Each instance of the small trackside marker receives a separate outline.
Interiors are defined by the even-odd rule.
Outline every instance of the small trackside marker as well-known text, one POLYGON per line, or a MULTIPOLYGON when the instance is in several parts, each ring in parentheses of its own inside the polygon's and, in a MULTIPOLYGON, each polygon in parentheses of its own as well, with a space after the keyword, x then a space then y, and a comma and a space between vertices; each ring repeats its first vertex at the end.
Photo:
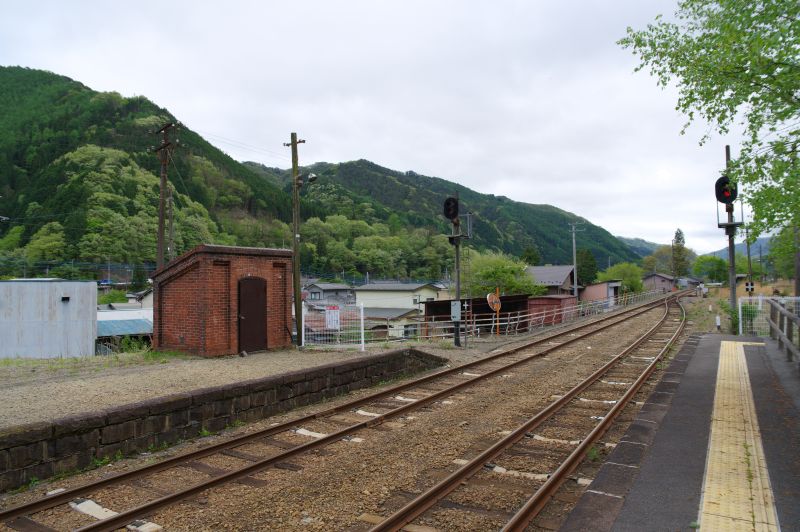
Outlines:
POLYGON ((364 439, 359 437, 353 437, 347 436, 341 439, 344 441, 354 443, 361 443, 365 440, 364 439))
POLYGON ((605 384, 614 385, 626 386, 630 386, 631 383, 625 382, 612 381, 608 381, 602 380, 601 382, 605 384))
POLYGON ((320 439, 328 436, 328 434, 320 433, 307 430, 308 429, 300 428, 293 431, 300 435, 312 437, 316 439, 320 439))
MULTIPOLYGON (((70 507, 79 512, 90 516, 100 520, 107 519, 118 515, 118 512, 105 508, 90 499, 84 499, 80 498, 69 503, 70 507)), ((159 532, 164 528, 154 523, 143 520, 136 520, 126 526, 127 530, 135 532, 159 532)))
POLYGON ((359 409, 355 411, 356 414, 368 417, 379 417, 382 415, 380 414, 374 413, 359 409))
POLYGON ((441 404, 449 405, 454 403, 453 401, 449 400, 444 400, 440 402, 442 403, 441 404))
POLYGON ((594 490, 587 490, 587 492, 605 496, 619 499, 623 499, 623 497, 621 496, 605 492, 594 490))
POLYGON ((66 491, 65 488, 58 488, 51 491, 46 492, 46 495, 49 496, 53 495, 66 491))
POLYGON ((532 439, 543 442, 548 443, 555 443, 567 445, 577 445, 581 443, 581 440, 571 440, 553 439, 547 438, 536 434, 532 435, 532 439))
POLYGON ((614 400, 598 400, 582 398, 578 398, 579 401, 584 402, 598 403, 605 404, 615 404, 618 402, 614 400))
POLYGON ((70 507, 77 511, 93 517, 99 520, 110 518, 118 515, 118 512, 105 508, 93 501, 88 499, 77 499, 69 503, 70 507))
POLYGON ((154 523, 141 520, 137 520, 126 526, 128 530, 135 532, 160 532, 164 528, 154 523))
MULTIPOLYGON (((359 516, 357 520, 376 525, 382 523, 385 519, 384 517, 377 515, 364 513, 359 516)), ((438 529, 429 527, 410 524, 406 524, 402 529, 405 532, 439 532, 438 529)))
POLYGON ((393 397, 395 398, 394 399, 398 401, 404 402, 408 402, 410 403, 418 401, 416 399, 408 398, 398 395, 393 397))
POLYGON ((462 375, 472 377, 478 377, 482 375, 468 372, 462 372, 462 375))

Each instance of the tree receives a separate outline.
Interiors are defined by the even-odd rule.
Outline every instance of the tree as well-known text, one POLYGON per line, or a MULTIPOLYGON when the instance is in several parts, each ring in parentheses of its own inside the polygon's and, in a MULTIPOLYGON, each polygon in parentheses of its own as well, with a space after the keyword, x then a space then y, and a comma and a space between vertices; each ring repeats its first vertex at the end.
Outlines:
POLYGON ((543 286, 535 284, 534 280, 525 272, 526 264, 515 258, 501 253, 491 252, 485 253, 471 252, 470 269, 470 275, 464 281, 466 294, 481 295, 494 291, 499 287, 501 294, 528 294, 537 295, 547 291, 543 286))
MULTIPOLYGON (((631 50, 642 60, 637 70, 647 67, 663 87, 675 80, 679 91, 677 108, 688 116, 687 125, 698 118, 708 122, 722 134, 730 133, 731 126, 741 121, 744 131, 741 149, 728 174, 735 181, 742 183, 742 195, 752 208, 753 220, 750 226, 752 238, 772 229, 800 226, 800 165, 797 158, 800 145, 800 61, 800 4, 795 0, 680 0, 676 14, 677 22, 666 22, 659 17, 644 30, 638 31, 628 28, 626 37, 618 43, 631 50)), ((795 267, 800 270, 800 249, 795 249, 795 267)), ((800 292, 800 278, 794 287, 800 292)))
POLYGON ((800 247, 800 232, 791 227, 787 227, 771 238, 770 243, 770 249, 768 257, 769 261, 773 266, 775 274, 782 278, 788 279, 796 272, 794 263, 797 255, 797 248, 800 247))
POLYGON ((663 273, 672 274, 672 248, 668 245, 661 245, 653 253, 642 260, 642 266, 644 271, 650 273, 663 273))
POLYGON ((596 259, 590 250, 586 249, 579 249, 576 251, 577 269, 577 274, 578 284, 585 286, 594 282, 596 278, 598 269, 596 259))
POLYGON ((525 248, 522 253, 521 260, 531 266, 535 266, 539 264, 541 260, 541 254, 536 246, 531 245, 525 248))
POLYGON ((599 273, 597 277, 598 281, 621 280, 623 290, 633 292, 641 292, 643 288, 643 284, 642 280, 643 272, 642 268, 632 263, 618 263, 599 273))
POLYGON ((685 245, 684 235, 681 229, 677 229, 672 242, 672 275, 675 277, 685 277, 689 272, 689 268, 690 264, 688 251, 685 245))
POLYGON ((724 282, 728 280, 728 262, 721 258, 709 255, 698 257, 695 261, 693 268, 693 274, 698 278, 710 282, 724 282))
POLYGON ((25 252, 26 258, 30 264, 40 261, 52 261, 62 259, 65 253, 65 248, 64 231, 62 225, 57 222, 49 222, 33 235, 25 248, 25 252))

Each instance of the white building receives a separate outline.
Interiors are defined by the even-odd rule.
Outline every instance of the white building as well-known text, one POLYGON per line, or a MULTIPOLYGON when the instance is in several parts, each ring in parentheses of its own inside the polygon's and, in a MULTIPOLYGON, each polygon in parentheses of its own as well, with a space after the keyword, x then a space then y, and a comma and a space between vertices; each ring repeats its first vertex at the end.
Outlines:
POLYGON ((439 292, 438 287, 431 283, 375 283, 359 286, 354 289, 357 303, 363 303, 364 307, 369 308, 416 309, 421 312, 423 302, 437 300, 439 292))
POLYGON ((90 356, 95 354, 96 325, 97 285, 92 281, 69 281, 58 279, 20 279, 0 282, 0 358, 52 358, 90 356))

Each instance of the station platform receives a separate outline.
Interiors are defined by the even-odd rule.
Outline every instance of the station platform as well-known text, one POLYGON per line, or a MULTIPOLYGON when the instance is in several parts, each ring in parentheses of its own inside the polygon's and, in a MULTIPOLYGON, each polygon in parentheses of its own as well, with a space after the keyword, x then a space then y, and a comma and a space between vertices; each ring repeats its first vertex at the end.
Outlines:
POLYGON ((707 334, 690 338, 672 361, 661 381, 560 530, 666 531, 691 530, 716 531, 800 531, 800 374, 797 361, 789 361, 774 341, 764 338, 707 334))

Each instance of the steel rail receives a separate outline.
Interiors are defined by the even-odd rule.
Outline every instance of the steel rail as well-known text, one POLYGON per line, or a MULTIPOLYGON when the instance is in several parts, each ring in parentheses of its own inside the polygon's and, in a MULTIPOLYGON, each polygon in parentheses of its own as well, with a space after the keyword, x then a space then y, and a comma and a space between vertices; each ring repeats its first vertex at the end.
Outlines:
MULTIPOLYGON (((613 322, 598 329, 546 349, 536 354, 502 366, 483 374, 466 380, 411 403, 398 407, 369 420, 358 423, 336 432, 287 450, 275 456, 264 459, 244 467, 198 483, 184 489, 143 504, 108 518, 77 529, 78 532, 97 531, 112 531, 124 526, 137 518, 151 514, 157 510, 174 504, 208 489, 261 471, 278 462, 286 460, 310 450, 338 441, 351 434, 360 430, 374 426, 447 396, 451 395, 456 391, 496 375, 560 348, 614 326, 621 322, 613 322)), ((646 308, 626 318, 626 320, 652 310, 652 308, 646 308)))
POLYGON ((513 445, 560 410, 584 390, 599 379, 610 369, 629 353, 638 347, 656 331, 666 320, 669 314, 669 302, 666 301, 664 315, 660 321, 632 344, 561 397, 546 407, 515 430, 494 444, 431 488, 414 499, 371 529, 371 532, 400 530, 429 509, 461 485, 466 480, 472 476, 503 451, 513 445))
POLYGON ((516 513, 501 530, 520 532, 524 531, 530 522, 550 500, 572 471, 581 462, 591 446, 605 433, 622 410, 630 401, 644 383, 649 378, 664 355, 671 347, 684 328, 686 319, 685 310, 678 299, 677 301, 682 313, 681 324, 664 347, 630 388, 602 420, 559 467, 516 513))
MULTIPOLYGON (((136 469, 116 474, 94 482, 0 511, 0 522, 6 522, 15 518, 28 515, 66 503, 78 497, 106 487, 159 472, 193 460, 197 460, 224 450, 233 448, 289 430, 298 425, 350 410, 353 408, 370 402, 485 363, 491 362, 572 332, 581 330, 618 317, 631 314, 621 320, 614 321, 596 330, 564 342, 558 345, 517 361, 511 365, 499 368, 493 372, 466 380, 431 397, 438 398, 440 393, 449 392, 489 377, 496 373, 526 362, 634 317, 644 313, 659 305, 649 302, 629 310, 562 330, 557 333, 503 351, 485 358, 436 372, 407 383, 400 384, 360 399, 353 400, 338 406, 294 419, 266 429, 248 434, 198 450, 185 453, 136 469)), ((403 411, 408 407, 419 406, 427 403, 429 398, 425 398, 399 408, 403 411)), ((369 421, 373 424, 384 418, 375 418, 369 421)))

